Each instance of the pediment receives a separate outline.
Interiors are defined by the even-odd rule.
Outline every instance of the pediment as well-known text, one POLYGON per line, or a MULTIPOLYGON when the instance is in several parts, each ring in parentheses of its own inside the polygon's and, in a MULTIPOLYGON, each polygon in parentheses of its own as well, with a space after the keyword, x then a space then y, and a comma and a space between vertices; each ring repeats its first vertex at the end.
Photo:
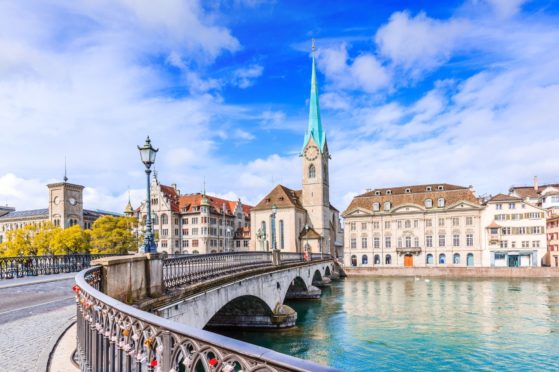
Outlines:
POLYGON ((481 209, 482 207, 473 203, 466 201, 459 201, 452 204, 447 207, 448 210, 452 210, 471 209, 481 209))
POLYGON ((393 208, 392 212, 397 213, 407 213, 412 212, 423 211, 426 209, 416 204, 403 204, 393 208))
POLYGON ((362 216, 366 216, 371 214, 370 211, 360 207, 358 207, 344 214, 343 217, 351 217, 362 216))

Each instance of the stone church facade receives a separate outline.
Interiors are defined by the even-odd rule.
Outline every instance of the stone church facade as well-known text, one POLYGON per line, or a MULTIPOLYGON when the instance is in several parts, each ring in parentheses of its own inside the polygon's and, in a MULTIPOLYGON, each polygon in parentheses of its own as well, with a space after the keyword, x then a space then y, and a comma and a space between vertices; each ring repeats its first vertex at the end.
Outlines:
POLYGON ((312 66, 310 105, 308 127, 300 154, 302 171, 302 188, 298 190, 291 189, 282 185, 278 185, 251 210, 251 249, 262 251, 270 250, 274 248, 288 252, 305 252, 303 251, 330 253, 335 256, 341 255, 341 248, 343 244, 342 228, 340 223, 338 210, 331 205, 329 195, 329 163, 330 157, 325 132, 322 126, 319 106, 315 62, 313 55, 312 66), (273 219, 274 206, 276 211, 273 219))

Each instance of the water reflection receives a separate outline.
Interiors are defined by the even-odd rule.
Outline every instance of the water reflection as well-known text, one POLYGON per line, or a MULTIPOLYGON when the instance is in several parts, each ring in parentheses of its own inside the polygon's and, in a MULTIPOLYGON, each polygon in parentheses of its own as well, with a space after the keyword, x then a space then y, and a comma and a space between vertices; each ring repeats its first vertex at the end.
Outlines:
POLYGON ((550 279, 536 280, 453 280, 401 278, 351 278, 334 284, 324 291, 321 301, 289 302, 298 313, 298 326, 290 330, 261 332, 235 332, 228 335, 296 356, 335 366, 347 371, 367 371, 379 369, 448 370, 555 370, 559 369, 559 281, 550 279))

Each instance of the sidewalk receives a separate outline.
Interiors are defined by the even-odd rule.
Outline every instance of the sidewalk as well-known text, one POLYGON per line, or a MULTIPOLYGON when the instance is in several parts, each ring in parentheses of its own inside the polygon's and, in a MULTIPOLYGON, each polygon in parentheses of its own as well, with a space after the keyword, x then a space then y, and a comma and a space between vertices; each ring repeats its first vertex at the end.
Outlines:
POLYGON ((72 357, 76 347, 76 325, 75 323, 62 335, 52 352, 49 365, 47 371, 52 372, 68 372, 79 371, 79 369, 72 361, 72 357))
POLYGON ((19 278, 9 279, 4 279, 0 280, 0 289, 9 288, 20 286, 36 284, 65 280, 74 278, 77 274, 77 271, 72 273, 67 273, 47 275, 35 276, 31 276, 19 278))

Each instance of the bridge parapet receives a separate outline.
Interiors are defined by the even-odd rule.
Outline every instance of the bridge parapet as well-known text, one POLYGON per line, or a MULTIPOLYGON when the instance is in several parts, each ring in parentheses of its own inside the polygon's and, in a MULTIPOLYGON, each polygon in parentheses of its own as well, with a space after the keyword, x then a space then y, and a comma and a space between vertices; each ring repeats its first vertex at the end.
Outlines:
MULTIPOLYGON (((77 303, 78 348, 81 370, 86 371, 180 371, 228 371, 335 371, 335 369, 296 358, 190 326, 165 319, 123 303, 102 292, 102 288, 107 288, 106 266, 98 266, 80 272, 76 278, 75 290, 77 303)), ((224 261, 234 266, 247 261, 237 260, 225 256, 218 259, 214 258, 203 263, 198 260, 188 262, 187 266, 190 271, 182 271, 186 278, 202 266, 214 275, 222 275, 226 267, 224 261)), ((154 267, 139 259, 129 259, 134 263, 143 262, 145 268, 154 267)), ((147 262, 151 260, 162 262, 162 269, 165 265, 165 260, 147 257, 147 262)), ((171 262, 184 264, 184 260, 166 261, 170 268, 171 262)), ((293 264, 298 257, 288 256, 286 260, 291 259, 293 264)), ((200 280, 200 276, 190 276, 190 280, 200 280)), ((175 267, 168 272, 170 279, 174 271, 175 267)), ((237 271, 248 266, 237 266, 237 271)), ((263 264, 265 260, 262 256, 259 264, 263 264)), ((309 261, 309 265, 319 263, 309 261)), ((166 274, 161 274, 162 281, 166 274)), ((270 254, 269 262, 273 261, 270 254)))

